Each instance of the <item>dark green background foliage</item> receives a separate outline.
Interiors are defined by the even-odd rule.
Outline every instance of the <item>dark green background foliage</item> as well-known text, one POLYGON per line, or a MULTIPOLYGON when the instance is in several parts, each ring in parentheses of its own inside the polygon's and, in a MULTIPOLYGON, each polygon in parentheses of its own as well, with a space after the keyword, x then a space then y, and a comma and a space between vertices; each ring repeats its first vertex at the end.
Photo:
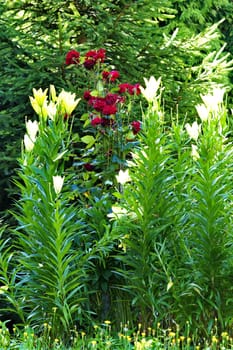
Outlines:
MULTIPOLYGON (((192 1, 186 2, 188 1, 179 0, 174 2, 174 6, 178 13, 176 25, 177 25, 181 28, 192 30, 195 32, 197 32, 209 25, 224 18, 225 18, 224 24, 221 24, 220 28, 223 35, 223 40, 227 41, 227 51, 233 52, 232 42, 233 38, 232 30, 233 12, 233 3, 227 0, 220 0, 192 1)), ((175 20, 172 25, 174 26, 175 20)))
MULTIPOLYGON (((28 96, 32 94, 32 88, 46 88, 52 83, 57 87, 75 90, 77 94, 81 94, 79 89, 85 86, 82 75, 71 84, 64 62, 66 52, 73 48, 83 53, 91 49, 106 48, 108 61, 112 66, 120 71, 122 82, 143 83, 143 78, 153 75, 157 78, 162 75, 168 109, 176 109, 178 104, 181 111, 192 113, 194 103, 198 101, 199 92, 205 90, 211 81, 219 80, 228 83, 224 65, 218 70, 211 68, 207 75, 203 74, 203 58, 211 51, 219 49, 225 40, 228 44, 225 51, 232 52, 232 35, 230 30, 232 22, 232 4, 229 0, 215 1, 170 1, 166 0, 116 1, 92 1, 32 0, 0 1, 0 23, 1 27, 0 38, 0 133, 1 137, 0 152, 0 184, 1 188, 0 207, 1 212, 9 207, 9 191, 13 192, 10 178, 15 173, 16 159, 20 151, 20 140, 24 130, 23 123, 26 115, 31 116, 33 112, 29 104, 28 96), (219 26, 222 36, 209 36, 202 46, 193 36, 224 17, 225 21, 219 26), (170 40, 176 28, 179 28, 177 36, 170 40)), ((206 61, 213 62, 214 55, 206 61)))

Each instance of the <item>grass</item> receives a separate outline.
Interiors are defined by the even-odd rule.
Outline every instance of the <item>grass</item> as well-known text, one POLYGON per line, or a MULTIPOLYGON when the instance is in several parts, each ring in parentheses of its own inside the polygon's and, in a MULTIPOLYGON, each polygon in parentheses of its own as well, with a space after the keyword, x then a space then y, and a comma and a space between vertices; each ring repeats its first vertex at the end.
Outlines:
POLYGON ((175 329, 161 329, 159 323, 156 328, 142 329, 141 323, 135 330, 130 329, 128 324, 121 325, 119 332, 112 331, 111 321, 106 321, 101 325, 94 325, 92 334, 87 334, 83 331, 74 330, 70 338, 70 346, 65 346, 61 339, 56 338, 53 341, 50 336, 50 325, 45 323, 39 337, 34 330, 28 326, 21 329, 14 327, 11 334, 5 322, 0 322, 0 350, 8 350, 12 349, 25 350, 53 350, 57 349, 64 350, 86 350, 90 349, 103 350, 144 350, 148 349, 155 350, 160 350, 164 349, 169 350, 200 350, 198 349, 212 350, 219 349, 224 350, 233 349, 233 339, 227 332, 223 332, 219 337, 214 333, 210 334, 209 339, 197 339, 195 335, 190 335, 188 330, 189 326, 182 335, 177 325, 175 329))

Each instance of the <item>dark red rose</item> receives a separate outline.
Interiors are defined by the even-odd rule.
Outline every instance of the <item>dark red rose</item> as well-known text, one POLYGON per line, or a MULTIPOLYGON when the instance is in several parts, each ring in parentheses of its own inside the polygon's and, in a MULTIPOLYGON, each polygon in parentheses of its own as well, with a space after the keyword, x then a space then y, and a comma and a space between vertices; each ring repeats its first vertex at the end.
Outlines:
POLYGON ((75 50, 73 50, 69 51, 66 55, 66 65, 74 64, 78 64, 79 63, 80 53, 75 50))
POLYGON ((86 163, 83 165, 86 170, 89 171, 93 171, 94 170, 94 166, 93 165, 89 163, 86 163))
POLYGON ((119 93, 123 93, 127 92, 130 85, 129 83, 121 83, 123 84, 119 84, 119 93))
POLYGON ((97 60, 95 58, 96 56, 96 52, 98 51, 94 50, 92 50, 88 51, 85 55, 86 59, 92 58, 90 59, 97 60))
POLYGON ((114 120, 113 120, 110 118, 102 118, 102 124, 101 125, 105 127, 106 126, 110 126, 114 124, 114 120))
POLYGON ((118 102, 119 99, 119 95, 117 94, 112 93, 108 93, 105 98, 105 103, 108 105, 112 105, 118 102))
POLYGON ((126 93, 126 92, 130 94, 131 95, 135 95, 133 94, 139 95, 141 93, 140 89, 140 85, 138 83, 133 85, 128 83, 124 83, 119 85, 119 93, 126 93))
POLYGON ((103 63, 105 59, 106 50, 101 48, 100 49, 96 51, 96 55, 95 58, 96 60, 100 60, 101 63, 103 63))
POLYGON ((87 69, 92 69, 95 65, 97 61, 101 61, 99 62, 103 63, 105 58, 105 54, 106 50, 102 49, 98 49, 100 50, 91 50, 86 53, 85 58, 84 67, 87 69))
POLYGON ((141 129, 141 125, 140 121, 133 121, 131 124, 133 133, 134 135, 138 134, 138 133, 141 129))
POLYGON ((133 94, 139 95, 141 92, 140 88, 140 84, 136 83, 138 84, 131 85, 129 89, 128 90, 128 91, 130 95, 135 95, 133 94))
POLYGON ((114 70, 109 73, 109 78, 110 82, 114 82, 115 80, 119 78, 120 75, 118 71, 116 70, 114 70))
POLYGON ((104 107, 105 107, 106 103, 105 104, 105 99, 101 97, 97 97, 95 98, 91 97, 91 99, 89 101, 92 106, 96 111, 101 112, 102 112, 104 107))
POLYGON ((103 121, 103 118, 99 117, 96 117, 91 120, 91 125, 93 126, 102 125, 103 121))
POLYGON ((102 74, 102 78, 105 80, 107 80, 109 76, 110 72, 106 71, 103 71, 102 74))
POLYGON ((84 92, 83 97, 85 100, 89 101, 91 98, 92 97, 90 91, 88 90, 84 92))
POLYGON ((119 78, 120 74, 117 70, 111 70, 113 71, 108 72, 110 71, 103 71, 102 74, 102 78, 105 80, 109 80, 110 82, 114 82, 115 80, 119 78))
POLYGON ((117 110, 117 109, 116 105, 108 105, 106 104, 103 109, 102 112, 104 115, 109 115, 116 114, 117 110))
POLYGON ((91 59, 87 59, 83 64, 86 69, 91 70, 94 66, 96 63, 96 61, 91 59))
POLYGON ((94 106, 93 105, 96 100, 96 97, 92 96, 91 95, 88 101, 88 103, 90 106, 94 106))

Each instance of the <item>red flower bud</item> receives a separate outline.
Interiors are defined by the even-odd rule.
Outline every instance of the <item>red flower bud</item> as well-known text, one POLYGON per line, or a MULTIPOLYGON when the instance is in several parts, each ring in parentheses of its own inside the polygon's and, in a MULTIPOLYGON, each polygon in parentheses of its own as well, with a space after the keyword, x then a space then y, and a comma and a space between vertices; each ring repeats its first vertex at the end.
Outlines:
POLYGON ((140 121, 134 121, 131 123, 133 134, 136 135, 141 129, 141 125, 140 121))
POLYGON ((86 170, 89 171, 93 171, 94 170, 94 166, 93 165, 89 163, 86 163, 83 165, 86 170))

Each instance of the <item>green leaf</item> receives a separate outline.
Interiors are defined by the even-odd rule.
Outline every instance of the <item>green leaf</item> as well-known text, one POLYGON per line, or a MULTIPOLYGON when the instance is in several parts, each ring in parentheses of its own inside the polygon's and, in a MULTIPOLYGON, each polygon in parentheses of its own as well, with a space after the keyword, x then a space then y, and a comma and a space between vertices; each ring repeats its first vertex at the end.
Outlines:
POLYGON ((53 162, 54 162, 62 158, 68 151, 69 150, 65 150, 65 151, 57 155, 57 156, 54 160, 53 158, 53 162))
POLYGON ((85 121, 89 118, 89 113, 85 113, 81 115, 83 116, 80 117, 80 120, 85 121))
POLYGON ((82 142, 86 144, 87 144, 87 148, 88 148, 92 147, 95 142, 96 141, 94 137, 90 135, 85 135, 87 136, 83 136, 81 139, 82 142))

